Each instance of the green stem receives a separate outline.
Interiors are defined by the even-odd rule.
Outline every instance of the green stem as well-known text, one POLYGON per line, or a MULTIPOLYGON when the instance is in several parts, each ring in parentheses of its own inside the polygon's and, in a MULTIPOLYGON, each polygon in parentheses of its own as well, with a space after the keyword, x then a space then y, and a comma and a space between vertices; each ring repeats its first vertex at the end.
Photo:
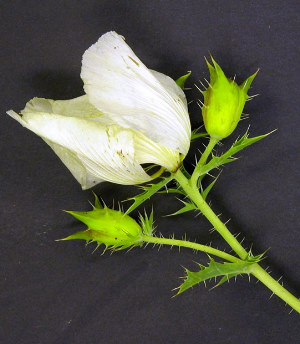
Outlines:
POLYGON ((199 160, 195 169, 193 173, 191 178, 191 182, 195 185, 199 176, 199 172, 202 166, 205 165, 206 162, 213 149, 218 142, 218 139, 211 137, 210 136, 210 140, 205 150, 201 156, 200 160, 199 160))
MULTIPOLYGON (((201 196, 197 187, 197 179, 187 179, 179 169, 174 175, 174 177, 181 186, 188 196, 197 206, 202 213, 210 222, 218 232, 226 241, 237 255, 243 260, 247 257, 248 253, 237 240, 201 196)), ((275 294, 283 300, 299 313, 300 313, 300 300, 298 299, 284 288, 274 279, 258 264, 254 264, 253 267, 252 274, 265 285, 275 294)))
POLYGON ((231 262, 237 262, 241 260, 223 251, 213 248, 209 246, 183 240, 172 239, 159 237, 147 236, 145 235, 141 238, 144 242, 157 244, 164 245, 176 246, 180 247, 184 247, 204 252, 210 254, 214 255, 221 258, 231 262))

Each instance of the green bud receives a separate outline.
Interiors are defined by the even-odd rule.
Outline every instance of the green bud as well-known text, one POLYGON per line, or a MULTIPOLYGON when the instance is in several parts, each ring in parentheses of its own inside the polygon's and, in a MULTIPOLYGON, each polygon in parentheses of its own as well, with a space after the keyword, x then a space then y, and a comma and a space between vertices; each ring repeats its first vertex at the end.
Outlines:
POLYGON ((66 211, 70 214, 87 225, 88 229, 73 234, 61 240, 82 239, 91 242, 97 242, 99 247, 99 245, 103 244, 108 248, 120 250, 133 246, 138 246, 142 244, 142 228, 134 219, 120 211, 110 209, 106 207, 102 208, 97 198, 94 210, 86 212, 70 211, 66 211))
POLYGON ((221 68, 211 56, 212 64, 211 64, 206 60, 210 75, 210 80, 208 89, 202 92, 204 96, 204 103, 202 110, 203 119, 206 130, 210 136, 219 140, 227 137, 233 132, 240 120, 243 109, 246 101, 249 97, 247 94, 251 84, 258 71, 249 77, 239 86, 234 80, 227 78, 221 68))

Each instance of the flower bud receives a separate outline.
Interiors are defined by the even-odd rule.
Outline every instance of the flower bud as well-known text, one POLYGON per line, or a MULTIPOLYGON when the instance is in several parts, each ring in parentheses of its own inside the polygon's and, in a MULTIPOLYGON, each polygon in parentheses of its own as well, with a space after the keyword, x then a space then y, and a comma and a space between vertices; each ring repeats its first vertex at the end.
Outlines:
POLYGON ((89 227, 84 231, 80 231, 60 240, 82 239, 91 242, 97 242, 99 247, 102 243, 108 248, 120 250, 133 246, 138 246, 142 244, 142 229, 136 221, 129 216, 119 211, 107 208, 108 207, 101 208, 98 201, 92 211, 87 212, 67 211, 70 214, 87 225, 89 227))
POLYGON ((206 130, 210 136, 219 140, 227 137, 233 132, 240 120, 243 109, 246 101, 249 97, 247 94, 251 84, 258 71, 249 77, 239 86, 234 80, 227 78, 221 68, 211 56, 212 64, 206 61, 210 74, 210 80, 208 89, 202 92, 204 96, 204 103, 202 110, 203 119, 206 130))

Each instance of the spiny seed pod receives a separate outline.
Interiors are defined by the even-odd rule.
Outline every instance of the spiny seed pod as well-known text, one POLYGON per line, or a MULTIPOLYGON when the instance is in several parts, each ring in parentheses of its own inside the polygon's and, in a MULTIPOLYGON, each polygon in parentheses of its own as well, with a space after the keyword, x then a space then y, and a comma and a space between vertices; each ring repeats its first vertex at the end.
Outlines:
POLYGON ((234 80, 227 78, 221 68, 211 56, 212 64, 211 64, 206 60, 207 65, 210 73, 210 80, 208 89, 202 92, 204 97, 204 104, 202 108, 202 114, 204 123, 206 130, 210 136, 220 140, 230 135, 234 130, 240 120, 243 109, 246 101, 249 97, 247 94, 253 80, 257 74, 258 71, 249 77, 239 86, 234 80))
POLYGON ((120 211, 110 209, 106 207, 102 208, 97 198, 96 199, 96 204, 93 210, 88 212, 68 211, 67 212, 79 220, 86 224, 88 228, 86 230, 75 233, 61 240, 82 239, 91 242, 97 242, 99 247, 103 243, 106 247, 118 250, 125 249, 132 246, 140 246, 142 243, 142 237, 143 231, 141 227, 134 219, 120 211))

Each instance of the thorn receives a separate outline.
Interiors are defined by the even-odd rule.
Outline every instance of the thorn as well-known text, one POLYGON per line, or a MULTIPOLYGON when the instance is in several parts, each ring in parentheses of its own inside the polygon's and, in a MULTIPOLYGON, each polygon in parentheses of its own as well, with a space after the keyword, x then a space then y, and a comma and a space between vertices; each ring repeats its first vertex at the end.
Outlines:
POLYGON ((93 255, 94 253, 97 249, 98 249, 100 245, 98 243, 96 247, 92 252, 93 255))
POLYGON ((197 105, 201 108, 202 107, 206 107, 202 101, 198 99, 197 101, 197 105))
POLYGON ((200 211, 196 209, 194 210, 197 211, 198 211, 194 217, 195 218, 202 214, 201 211, 200 211))
POLYGON ((134 247, 134 245, 133 245, 131 246, 130 246, 126 252, 127 253, 131 251, 134 247))
POLYGON ((235 235, 234 235, 237 240, 238 237, 241 233, 240 232, 238 233, 235 235))
POLYGON ((199 88, 197 84, 194 84, 194 85, 200 93, 204 92, 199 88))
POLYGON ((107 246, 105 246, 105 249, 104 247, 102 254, 101 252, 101 256, 103 256, 107 250, 107 246))
POLYGON ((247 99, 251 98, 252 99, 260 95, 261 94, 255 94, 247 97, 249 98, 247 99))
POLYGON ((207 88, 201 80, 199 80, 200 84, 202 85, 205 90, 207 90, 207 88))
POLYGON ((210 88, 213 89, 211 85, 207 79, 205 77, 204 79, 210 88))
POLYGON ((231 218, 230 218, 223 224, 227 225, 231 220, 231 218))

